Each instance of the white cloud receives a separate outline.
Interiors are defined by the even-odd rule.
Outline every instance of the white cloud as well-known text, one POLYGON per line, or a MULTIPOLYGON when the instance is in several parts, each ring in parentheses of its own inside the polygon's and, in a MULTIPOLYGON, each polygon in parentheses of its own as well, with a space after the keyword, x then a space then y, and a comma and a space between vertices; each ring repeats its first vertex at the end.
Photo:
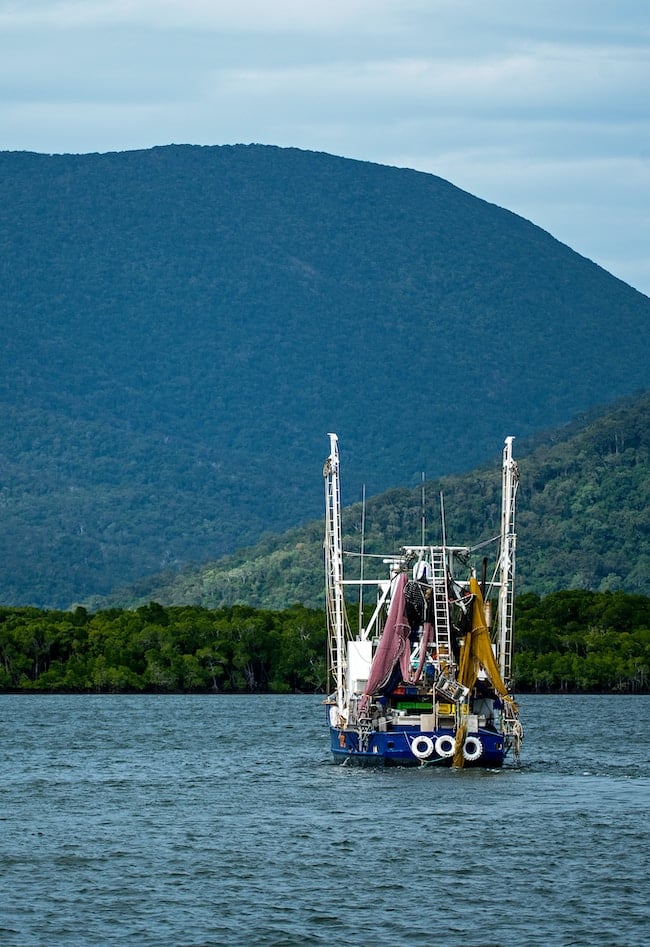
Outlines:
POLYGON ((57 29, 84 29, 109 25, 145 26, 153 30, 176 29, 243 30, 247 32, 284 30, 291 32, 316 29, 337 30, 356 21, 374 23, 383 19, 393 5, 387 0, 329 0, 321 3, 304 0, 239 0, 235 3, 230 0, 30 0, 29 4, 14 2, 0 2, 0 24, 17 28, 46 26, 57 29))

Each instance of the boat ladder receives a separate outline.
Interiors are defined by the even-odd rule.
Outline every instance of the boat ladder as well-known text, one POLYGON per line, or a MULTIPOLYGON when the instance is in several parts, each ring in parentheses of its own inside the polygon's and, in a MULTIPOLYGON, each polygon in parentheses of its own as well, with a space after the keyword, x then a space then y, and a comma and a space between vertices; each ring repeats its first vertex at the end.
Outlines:
POLYGON ((374 728, 371 718, 365 716, 359 718, 357 725, 359 752, 367 752, 371 733, 373 732, 374 728))
POLYGON ((433 591, 433 622, 435 633, 438 660, 447 661, 451 660, 450 613, 447 580, 446 558, 444 549, 431 549, 431 560, 433 591))
POLYGON ((503 597, 503 613, 500 645, 501 649, 501 671, 504 681, 509 681, 511 676, 511 672, 513 641, 514 607, 514 594, 512 581, 508 578, 503 597))

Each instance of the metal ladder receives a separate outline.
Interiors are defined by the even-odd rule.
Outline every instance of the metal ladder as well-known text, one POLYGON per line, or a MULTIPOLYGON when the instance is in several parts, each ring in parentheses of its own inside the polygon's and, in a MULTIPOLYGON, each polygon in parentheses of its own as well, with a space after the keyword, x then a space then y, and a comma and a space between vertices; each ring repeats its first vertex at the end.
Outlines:
POLYGON ((430 552, 433 588, 433 619, 436 641, 436 648, 438 659, 450 661, 452 658, 450 628, 450 614, 447 581, 446 555, 444 547, 432 547, 430 552))
MULTIPOLYGON (((512 576, 512 571, 504 576, 503 614, 501 634, 501 642, 500 669, 504 682, 508 682, 511 678, 512 668, 513 635, 514 615, 514 594, 512 576)), ((512 553, 509 560, 512 562, 512 553)))

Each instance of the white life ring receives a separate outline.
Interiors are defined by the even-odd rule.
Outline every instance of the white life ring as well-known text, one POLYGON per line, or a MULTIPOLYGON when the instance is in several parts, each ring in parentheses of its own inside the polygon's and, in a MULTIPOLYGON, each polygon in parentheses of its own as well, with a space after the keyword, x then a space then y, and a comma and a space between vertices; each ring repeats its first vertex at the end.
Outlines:
POLYGON ((479 737, 475 736, 469 736, 465 741, 463 748, 463 756, 466 761, 475 761, 480 757, 483 751, 483 746, 479 737))
POLYGON ((450 735, 440 735, 435 742, 435 750, 438 756, 442 758, 448 758, 454 755, 455 749, 455 739, 450 735))
POLYGON ((414 756, 419 759, 427 759, 434 752, 434 744, 430 737, 422 734, 414 739, 411 744, 411 749, 414 756))

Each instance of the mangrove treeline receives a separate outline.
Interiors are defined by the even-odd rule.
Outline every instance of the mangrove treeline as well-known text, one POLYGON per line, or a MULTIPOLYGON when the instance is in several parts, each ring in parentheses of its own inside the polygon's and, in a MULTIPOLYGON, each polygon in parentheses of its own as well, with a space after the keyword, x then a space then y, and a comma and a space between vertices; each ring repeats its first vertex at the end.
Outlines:
MULTIPOLYGON (((279 612, 240 605, 217 610, 193 606, 164 606, 152 603, 133 610, 112 609, 91 613, 82 608, 66 611, 0 607, 0 691, 83 692, 323 692, 326 688, 326 638, 323 612, 297 605, 279 612)), ((542 597, 531 593, 520 596, 516 606, 515 684, 518 692, 537 691, 648 693, 650 689, 650 597, 618 592, 563 591, 542 597)))

